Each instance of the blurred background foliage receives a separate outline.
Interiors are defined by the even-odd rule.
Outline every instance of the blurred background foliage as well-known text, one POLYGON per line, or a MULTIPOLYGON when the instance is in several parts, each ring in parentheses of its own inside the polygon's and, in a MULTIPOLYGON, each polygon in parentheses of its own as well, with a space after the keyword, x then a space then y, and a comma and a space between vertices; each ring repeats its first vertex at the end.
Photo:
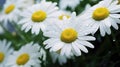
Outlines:
MULTIPOLYGON (((68 59, 68 62, 65 64, 61 66, 60 66, 58 62, 57 61, 54 65, 51 61, 51 59, 49 55, 50 55, 48 52, 47 57, 47 62, 44 63, 46 64, 42 66, 45 67, 120 67, 120 28, 116 30, 112 28, 111 27, 112 34, 110 35, 106 35, 105 37, 101 37, 98 31, 95 35, 96 39, 97 40, 91 43, 93 43, 95 47, 94 49, 89 49, 88 47, 89 53, 85 54, 86 53, 82 53, 82 55, 78 57, 76 57, 73 59, 68 59)), ((13 42, 13 45, 17 51, 21 46, 21 44, 23 44, 33 41, 38 42, 44 47, 43 45, 42 45, 43 41, 47 38, 43 37, 43 33, 42 32, 40 33, 41 35, 36 36, 31 34, 30 32, 26 33, 24 33, 24 32, 20 30, 20 27, 14 24, 8 24, 7 30, 4 26, 3 28, 5 29, 5 33, 2 35, 0 35, 0 39, 6 39, 13 42), (18 45, 15 45, 16 44, 18 45)), ((94 0, 84 0, 74 9, 76 10, 72 10, 69 6, 66 10, 68 10, 72 12, 73 11, 77 12, 77 15, 81 13, 84 9, 87 3, 88 4, 93 5, 97 4, 100 0, 92 1, 94 0)), ((3 4, 5 0, 0 0, 0 9, 1 9, 3 4)), ((47 0, 49 1, 56 2, 57 2, 58 4, 59 0, 47 0)), ((120 24, 119 26, 120 27, 120 24)))

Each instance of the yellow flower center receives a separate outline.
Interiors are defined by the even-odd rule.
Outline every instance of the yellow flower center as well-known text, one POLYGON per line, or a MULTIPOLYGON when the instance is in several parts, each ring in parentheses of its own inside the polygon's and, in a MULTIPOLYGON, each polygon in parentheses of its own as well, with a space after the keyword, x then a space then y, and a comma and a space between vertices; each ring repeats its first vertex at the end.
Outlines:
POLYGON ((2 63, 5 57, 3 52, 0 52, 0 63, 2 63))
POLYGON ((45 20, 47 16, 46 12, 45 12, 41 10, 37 11, 32 14, 32 21, 37 22, 41 22, 45 20))
POLYGON ((70 16, 66 14, 63 14, 58 17, 60 18, 58 19, 63 20, 64 15, 66 18, 70 18, 70 16))
POLYGON ((12 12, 15 8, 15 6, 16 5, 12 4, 10 5, 5 9, 5 13, 8 14, 12 12))
POLYGON ((98 8, 94 11, 92 16, 93 18, 94 19, 98 21, 103 20, 109 16, 109 10, 108 9, 104 7, 99 7, 101 8, 98 8))
POLYGON ((27 53, 23 53, 25 54, 22 54, 17 58, 16 63, 19 65, 23 65, 27 63, 29 61, 30 57, 27 53))
POLYGON ((63 30, 61 34, 61 41, 65 42, 66 43, 70 43, 76 40, 78 35, 77 31, 72 28, 68 28, 64 30, 63 30))
POLYGON ((118 0, 118 4, 120 4, 120 0, 118 0))

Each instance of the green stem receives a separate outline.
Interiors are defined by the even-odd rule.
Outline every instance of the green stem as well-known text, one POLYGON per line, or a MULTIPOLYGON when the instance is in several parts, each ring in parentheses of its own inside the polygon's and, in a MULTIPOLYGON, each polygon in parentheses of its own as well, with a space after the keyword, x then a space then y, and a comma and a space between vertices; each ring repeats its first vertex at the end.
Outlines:
POLYGON ((16 28, 14 28, 16 32, 21 38, 23 40, 27 43, 28 42, 25 37, 25 35, 24 37, 21 31, 20 32, 18 25, 17 24, 13 22, 14 23, 10 23, 16 28))

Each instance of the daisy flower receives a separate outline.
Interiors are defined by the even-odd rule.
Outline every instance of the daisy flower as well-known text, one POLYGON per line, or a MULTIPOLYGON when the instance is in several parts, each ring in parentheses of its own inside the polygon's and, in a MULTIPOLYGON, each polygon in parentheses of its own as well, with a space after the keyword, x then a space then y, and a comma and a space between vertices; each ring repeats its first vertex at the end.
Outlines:
POLYGON ((0 40, 0 67, 5 67, 5 66, 7 62, 7 60, 9 56, 13 51, 13 49, 9 47, 11 46, 11 42, 7 42, 6 40, 0 40))
POLYGON ((59 10, 57 14, 58 16, 58 20, 62 21, 64 16, 65 17, 68 19, 69 19, 71 15, 71 12, 63 10, 59 10))
POLYGON ((76 9, 75 8, 80 2, 81 1, 83 0, 60 0, 59 3, 59 7, 62 9, 66 9, 67 7, 71 7, 72 9, 76 9))
POLYGON ((53 63, 55 63, 57 60, 61 66, 62 65, 66 63, 67 61, 67 57, 59 54, 59 53, 54 52, 50 52, 50 54, 52 58, 53 63))
POLYGON ((80 17, 86 22, 83 22, 87 24, 86 25, 91 27, 94 28, 93 34, 95 34, 99 28, 101 36, 105 36, 105 33, 110 34, 111 34, 110 26, 111 27, 112 26, 116 29, 118 29, 118 27, 117 23, 120 23, 119 17, 120 19, 120 14, 117 13, 120 12, 120 5, 116 5, 118 4, 115 2, 112 1, 114 0, 104 0, 98 3, 98 4, 92 7, 80 17))
POLYGON ((56 7, 57 3, 47 2, 44 0, 42 1, 38 4, 36 4, 30 7, 22 13, 23 19, 18 23, 21 24, 22 24, 22 30, 26 30, 24 31, 27 32, 31 29, 32 34, 34 34, 38 35, 40 31, 40 30, 44 31, 46 27, 47 24, 52 22, 52 20, 53 22, 55 18, 57 18, 56 14, 58 7, 56 7))
POLYGON ((19 15, 21 12, 20 8, 22 8, 23 2, 22 2, 19 0, 6 0, 6 4, 5 2, 3 9, 0 14, 0 22, 4 22, 5 24, 9 21, 10 22, 17 22, 19 18, 19 15))
POLYGON ((30 66, 37 67, 42 67, 40 65, 41 61, 39 60, 40 56, 39 49, 40 51, 40 47, 37 43, 35 44, 34 45, 32 41, 31 43, 29 43, 24 46, 22 46, 22 48, 18 51, 13 52, 13 54, 9 56, 8 60, 6 64, 6 66, 11 67, 32 67, 30 66))
MULTIPOLYGON (((58 16, 56 20, 55 19, 56 22, 52 24, 59 24, 57 25, 66 24, 66 22, 63 22, 63 19, 70 19, 71 17, 74 13, 72 13, 68 11, 63 10, 59 10, 57 13, 57 17, 58 16)), ((50 23, 50 25, 51 25, 51 24, 50 23)))
POLYGON ((87 28, 89 27, 83 27, 85 26, 81 25, 80 24, 81 21, 77 21, 75 18, 75 16, 72 16, 70 21, 69 19, 67 20, 68 19, 63 20, 63 22, 67 22, 68 24, 59 25, 59 27, 56 23, 56 25, 51 25, 51 26, 48 31, 44 32, 44 36, 49 37, 49 39, 43 42, 45 43, 42 43, 46 45, 45 47, 46 49, 50 49, 50 53, 52 51, 58 52, 56 51, 60 50, 60 54, 63 56, 65 55, 66 57, 70 57, 72 54, 78 56, 82 55, 81 54, 81 50, 82 51, 86 53, 88 53, 88 51, 86 47, 86 46, 92 48, 94 48, 94 46, 90 43, 87 41, 92 41, 96 39, 92 36, 87 35, 90 34, 92 29, 87 28))

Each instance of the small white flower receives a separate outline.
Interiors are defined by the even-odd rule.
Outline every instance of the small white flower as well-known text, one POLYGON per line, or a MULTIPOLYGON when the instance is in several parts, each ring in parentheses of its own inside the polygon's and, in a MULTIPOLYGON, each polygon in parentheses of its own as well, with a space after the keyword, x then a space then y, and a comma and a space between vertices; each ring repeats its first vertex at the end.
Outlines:
POLYGON ((74 12, 72 13, 68 11, 63 10, 59 10, 57 13, 57 17, 58 17, 54 22, 53 20, 54 23, 52 24, 59 24, 57 25, 66 24, 68 22, 64 22, 63 19, 70 19, 73 14, 74 16, 74 12))
POLYGON ((87 41, 91 41, 95 40, 95 38, 91 36, 89 36, 87 35, 91 33, 91 29, 87 28, 89 27, 83 27, 85 26, 81 25, 80 24, 81 21, 77 21, 73 15, 71 18, 71 20, 67 19, 66 19, 62 21, 67 23, 68 24, 59 25, 59 27, 56 23, 56 25, 51 25, 51 27, 47 29, 49 30, 45 32, 44 31, 44 36, 49 37, 49 39, 45 41, 44 42, 45 46, 46 44, 45 48, 47 49, 50 48, 50 53, 51 51, 55 51, 55 52, 59 50, 60 50, 60 54, 63 56, 66 55, 64 56, 69 57, 73 55, 79 56, 81 55, 81 51, 86 52, 84 53, 88 53, 88 51, 86 47, 85 46, 92 48, 94 48, 94 46, 90 43, 87 41))
POLYGON ((84 15, 81 16, 81 20, 82 19, 86 22, 83 22, 87 24, 86 25, 91 27, 94 28, 93 34, 95 34, 98 29, 100 29, 100 32, 101 36, 105 36, 105 33, 110 34, 111 34, 110 26, 111 27, 112 26, 116 29, 118 29, 118 27, 117 23, 120 23, 119 17, 120 19, 120 14, 117 13, 120 12, 120 5, 116 5, 116 2, 113 2, 113 0, 104 0, 100 2, 96 5, 92 7, 86 12, 85 11, 84 15))
POLYGON ((22 46, 22 47, 19 51, 15 51, 12 55, 10 55, 6 64, 6 66, 11 67, 32 67, 30 66, 37 67, 42 67, 40 66, 41 60, 39 60, 40 56, 40 51, 39 53, 40 47, 37 43, 35 44, 34 45, 32 41, 31 43, 29 43, 24 46, 22 46))
POLYGON ((57 3, 47 2, 43 0, 44 1, 42 1, 38 4, 36 4, 30 7, 22 13, 23 19, 18 23, 22 24, 22 30, 26 30, 24 31, 27 32, 31 29, 32 34, 36 34, 37 36, 39 34, 40 30, 44 31, 46 27, 46 25, 54 21, 55 19, 56 18, 57 18, 56 12, 57 12, 58 7, 56 7, 57 3))
POLYGON ((21 12, 20 8, 22 8, 21 4, 22 5, 24 4, 19 0, 6 0, 6 1, 3 8, 2 12, 0 14, 0 22, 2 22, 6 24, 8 21, 11 22, 17 22, 19 18, 19 16, 21 12))
POLYGON ((13 51, 13 49, 9 47, 11 46, 11 42, 7 42, 6 40, 1 41, 3 40, 0 40, 0 67, 6 67, 5 64, 6 66, 7 60, 9 56, 13 51))
POLYGON ((67 57, 59 54, 59 53, 54 52, 50 52, 50 54, 52 58, 53 63, 55 63, 57 60, 61 66, 62 65, 67 62, 67 57))
POLYGON ((59 10, 57 14, 58 16, 58 20, 63 20, 63 19, 65 16, 68 20, 70 18, 71 14, 71 12, 63 10, 59 10))
POLYGON ((59 5, 61 9, 66 9, 67 7, 71 7, 72 9, 76 9, 75 8, 80 2, 81 1, 83 0, 60 0, 59 5))

